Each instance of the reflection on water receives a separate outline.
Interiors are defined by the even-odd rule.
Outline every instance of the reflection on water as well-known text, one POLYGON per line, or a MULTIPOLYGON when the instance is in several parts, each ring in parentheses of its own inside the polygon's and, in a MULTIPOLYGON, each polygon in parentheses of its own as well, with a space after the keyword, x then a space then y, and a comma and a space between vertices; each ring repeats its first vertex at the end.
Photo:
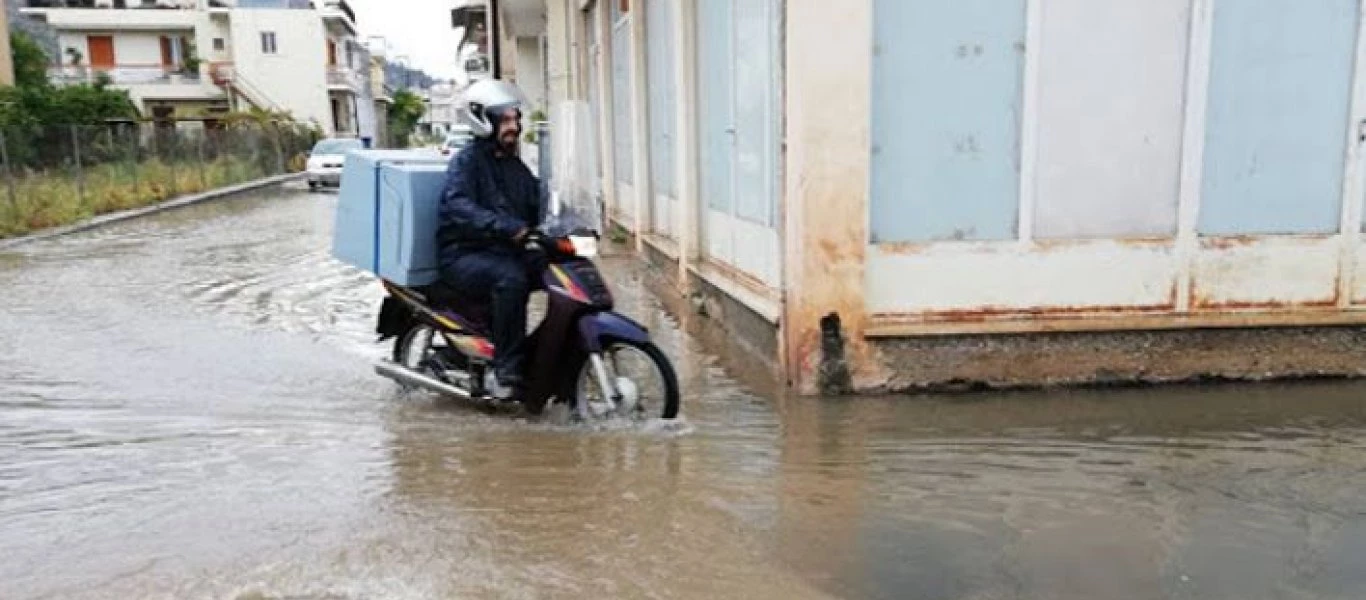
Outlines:
POLYGON ((381 293, 371 279, 326 257, 335 197, 292 192, 208 205, 0 253, 0 551, 0 598, 400 598, 533 597, 820 598, 1363 598, 1366 586, 1366 385, 1326 384, 845 400, 760 397, 735 381, 641 290, 633 265, 621 258, 606 259, 622 310, 643 321, 678 364, 684 390, 684 427, 596 431, 494 416, 420 394, 402 395, 368 368, 387 348, 373 343, 371 318, 381 293))

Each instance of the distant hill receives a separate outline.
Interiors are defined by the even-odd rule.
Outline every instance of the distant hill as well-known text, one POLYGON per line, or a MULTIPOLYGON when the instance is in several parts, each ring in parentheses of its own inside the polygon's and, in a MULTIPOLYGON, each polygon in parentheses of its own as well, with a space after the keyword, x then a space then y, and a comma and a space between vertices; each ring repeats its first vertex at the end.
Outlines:
POLYGON ((5 7, 7 14, 7 19, 10 31, 21 31, 27 34, 43 48, 51 60, 56 61, 60 55, 60 48, 57 35, 53 29, 45 23, 39 22, 28 18, 19 13, 20 1, 12 0, 5 3, 5 7))
POLYGON ((385 62, 385 84, 394 89, 410 88, 415 89, 430 89, 438 81, 420 69, 406 68, 402 65, 391 62, 385 62))

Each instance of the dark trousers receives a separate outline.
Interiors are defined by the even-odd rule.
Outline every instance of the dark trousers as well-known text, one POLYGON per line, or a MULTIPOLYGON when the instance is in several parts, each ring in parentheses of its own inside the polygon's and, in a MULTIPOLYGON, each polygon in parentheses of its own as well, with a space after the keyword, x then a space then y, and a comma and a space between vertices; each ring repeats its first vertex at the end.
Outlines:
POLYGON ((469 300, 490 305, 492 341, 495 347, 493 364, 496 375, 503 383, 512 383, 521 380, 525 354, 527 321, 527 306, 530 293, 541 287, 541 277, 544 266, 543 258, 529 253, 492 249, 464 251, 444 258, 442 266, 442 275, 446 282, 457 289, 461 295, 469 300))

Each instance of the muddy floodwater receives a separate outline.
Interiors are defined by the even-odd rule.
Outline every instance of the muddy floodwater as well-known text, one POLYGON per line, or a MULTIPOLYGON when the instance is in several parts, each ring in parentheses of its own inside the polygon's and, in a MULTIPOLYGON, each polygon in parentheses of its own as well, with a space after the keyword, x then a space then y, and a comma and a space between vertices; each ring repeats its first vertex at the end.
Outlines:
POLYGON ((328 252, 335 196, 288 189, 187 209, 0 252, 0 598, 273 599, 507 598, 1366 599, 1366 384, 1341 383, 870 399, 783 398, 739 383, 644 292, 630 258, 603 258, 623 311, 647 324, 680 370, 685 422, 677 426, 599 431, 516 420, 418 394, 404 395, 370 369, 388 346, 373 343, 372 318, 381 293, 374 279, 331 261, 328 252))

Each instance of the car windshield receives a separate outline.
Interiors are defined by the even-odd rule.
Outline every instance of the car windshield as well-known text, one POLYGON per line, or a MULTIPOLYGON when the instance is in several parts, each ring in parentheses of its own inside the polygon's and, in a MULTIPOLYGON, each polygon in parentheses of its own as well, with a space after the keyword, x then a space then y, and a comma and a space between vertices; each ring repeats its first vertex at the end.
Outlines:
POLYGON ((332 139, 319 141, 314 147, 313 154, 322 155, 329 155, 344 154, 348 151, 362 148, 362 144, 359 140, 349 139, 332 139))

